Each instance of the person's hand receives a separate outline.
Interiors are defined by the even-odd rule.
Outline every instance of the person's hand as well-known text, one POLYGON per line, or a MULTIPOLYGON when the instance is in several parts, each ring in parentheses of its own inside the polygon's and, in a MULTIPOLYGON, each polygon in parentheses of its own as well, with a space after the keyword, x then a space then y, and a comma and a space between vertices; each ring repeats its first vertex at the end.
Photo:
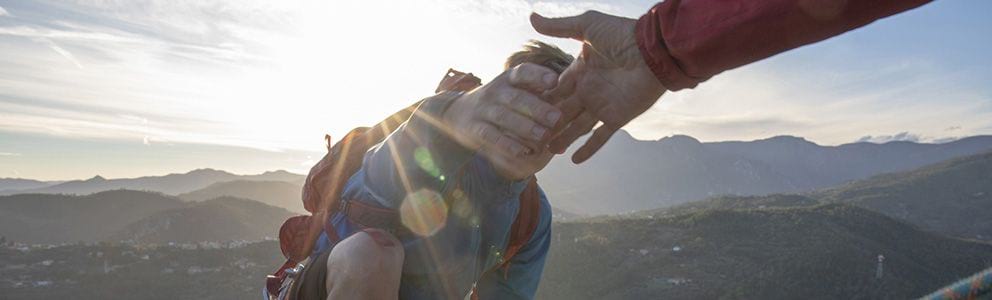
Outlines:
POLYGON ((559 120, 562 114, 560 110, 538 96, 557 86, 558 74, 552 70, 535 64, 526 63, 517 66, 503 73, 489 83, 467 93, 455 100, 443 115, 443 121, 451 133, 452 138, 462 145, 473 150, 477 150, 489 160, 501 175, 509 179, 521 179, 533 174, 545 166, 552 156, 547 147, 551 129, 559 120))
POLYGON ((573 162, 580 163, 589 158, 602 147, 615 132, 652 106, 666 90, 656 78, 644 61, 637 46, 634 31, 636 20, 609 15, 594 11, 589 11, 578 16, 559 18, 546 18, 535 13, 531 15, 530 20, 535 30, 544 35, 575 39, 583 42, 583 47, 578 59, 561 74, 558 86, 548 93, 550 97, 564 99, 558 104, 564 113, 562 120, 566 127, 550 142, 550 151, 561 153, 578 138, 592 130, 599 121, 603 123, 572 157, 573 162))

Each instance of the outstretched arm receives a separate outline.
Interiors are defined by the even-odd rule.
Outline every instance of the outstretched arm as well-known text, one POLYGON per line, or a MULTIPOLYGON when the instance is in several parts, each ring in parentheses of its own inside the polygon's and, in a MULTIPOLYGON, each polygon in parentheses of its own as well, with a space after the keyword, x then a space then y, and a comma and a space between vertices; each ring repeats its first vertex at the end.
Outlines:
POLYGON ((669 0, 656 5, 638 20, 636 26, 636 40, 646 62, 661 83, 669 90, 675 91, 685 88, 691 88, 716 74, 769 57, 782 52, 829 38, 863 26, 880 19, 926 4, 931 0, 868 0, 846 1, 808 0, 721 1, 711 0, 669 0))
POLYGON ((930 0, 668 0, 658 4, 638 20, 614 16, 592 11, 573 17, 550 19, 534 14, 530 17, 535 30, 546 35, 576 39, 585 43, 579 59, 562 74, 558 88, 552 93, 565 99, 562 107, 568 127, 551 143, 551 150, 560 153, 581 136, 591 131, 598 122, 604 122, 573 156, 573 161, 579 163, 589 158, 619 129, 652 106, 665 91, 691 88, 717 74, 798 47, 832 37, 888 16, 923 5, 930 0))

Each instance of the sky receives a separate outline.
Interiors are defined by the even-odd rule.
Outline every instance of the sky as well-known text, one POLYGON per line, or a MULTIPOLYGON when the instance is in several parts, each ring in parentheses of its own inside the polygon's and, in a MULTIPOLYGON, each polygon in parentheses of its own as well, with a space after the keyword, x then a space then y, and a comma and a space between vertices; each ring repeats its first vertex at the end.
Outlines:
MULTIPOLYGON (((548 40, 575 54, 580 47, 576 41, 540 37, 526 21, 532 10, 550 16, 574 15, 590 9, 636 18, 653 5, 653 1, 418 0, 414 1, 220 0, 74 0, 46 1, 0 0, 0 176, 54 180, 79 179, 100 175, 111 178, 174 173, 209 167, 244 174, 280 169, 304 173, 323 153, 325 132, 337 137, 356 126, 371 124, 418 99, 431 95, 439 78, 450 67, 477 74, 486 81, 500 74, 504 58, 529 39, 548 40)), ((944 142, 967 136, 992 133, 992 20, 992 0, 944 0, 877 22, 863 28, 718 75, 695 89, 666 94, 654 107, 624 128, 639 139, 655 139, 676 134, 690 135, 702 141, 749 140, 792 134, 823 145, 897 140, 944 142)))

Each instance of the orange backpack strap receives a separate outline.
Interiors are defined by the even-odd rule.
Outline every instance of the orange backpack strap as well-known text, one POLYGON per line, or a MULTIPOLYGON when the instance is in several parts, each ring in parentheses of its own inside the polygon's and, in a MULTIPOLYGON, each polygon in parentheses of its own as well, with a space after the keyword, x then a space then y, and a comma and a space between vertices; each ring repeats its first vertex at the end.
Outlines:
MULTIPOLYGON (((504 278, 507 278, 512 258, 522 250, 530 241, 540 222, 541 210, 541 202, 539 188, 535 176, 528 183, 528 184, 519 196, 519 200, 520 206, 516 217, 510 229, 510 235, 503 261, 489 272, 502 270, 504 278)), ((479 300, 478 296, 477 287, 472 289, 471 300, 479 300)))
POLYGON ((511 259, 523 248, 529 243, 540 222, 541 210, 540 212, 541 202, 539 188, 537 182, 536 177, 532 177, 527 186, 521 193, 519 197, 519 201, 520 205, 518 213, 511 227, 509 239, 503 262, 499 267, 503 269, 505 277, 507 275, 511 259))

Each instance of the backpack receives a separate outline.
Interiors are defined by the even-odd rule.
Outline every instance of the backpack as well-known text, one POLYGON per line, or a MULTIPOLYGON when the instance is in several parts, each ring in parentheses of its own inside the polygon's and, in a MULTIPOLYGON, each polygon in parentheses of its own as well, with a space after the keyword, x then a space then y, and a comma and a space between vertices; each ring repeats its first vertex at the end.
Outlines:
MULTIPOLYGON (((340 196, 347 181, 361 166, 364 155, 368 149, 381 142, 401 124, 409 118, 421 102, 414 104, 393 114, 372 127, 361 127, 353 129, 342 139, 331 145, 329 135, 325 135, 328 152, 309 172, 302 190, 303 207, 312 214, 291 217, 284 222, 279 231, 280 250, 286 259, 285 263, 272 274, 267 276, 264 292, 266 299, 286 299, 288 288, 297 275, 301 272, 321 233, 326 232, 333 245, 341 239, 328 220, 334 213, 355 214, 370 216, 372 220, 387 219, 377 215, 397 214, 395 211, 367 206, 357 205, 358 201, 340 201, 340 196), (346 203, 348 207, 339 207, 346 203)), ((540 214, 540 197, 536 181, 533 177, 519 197, 520 209, 512 225, 504 261, 491 271, 503 270, 505 277, 512 257, 528 243, 539 222, 540 214)), ((467 91, 481 85, 481 80, 470 73, 463 73, 449 68, 435 92, 458 91, 467 91)), ((403 225, 386 222, 363 222, 367 227, 377 227, 391 232, 396 228, 380 228, 403 225)), ((472 293, 474 300, 476 294, 474 289, 472 293)))

